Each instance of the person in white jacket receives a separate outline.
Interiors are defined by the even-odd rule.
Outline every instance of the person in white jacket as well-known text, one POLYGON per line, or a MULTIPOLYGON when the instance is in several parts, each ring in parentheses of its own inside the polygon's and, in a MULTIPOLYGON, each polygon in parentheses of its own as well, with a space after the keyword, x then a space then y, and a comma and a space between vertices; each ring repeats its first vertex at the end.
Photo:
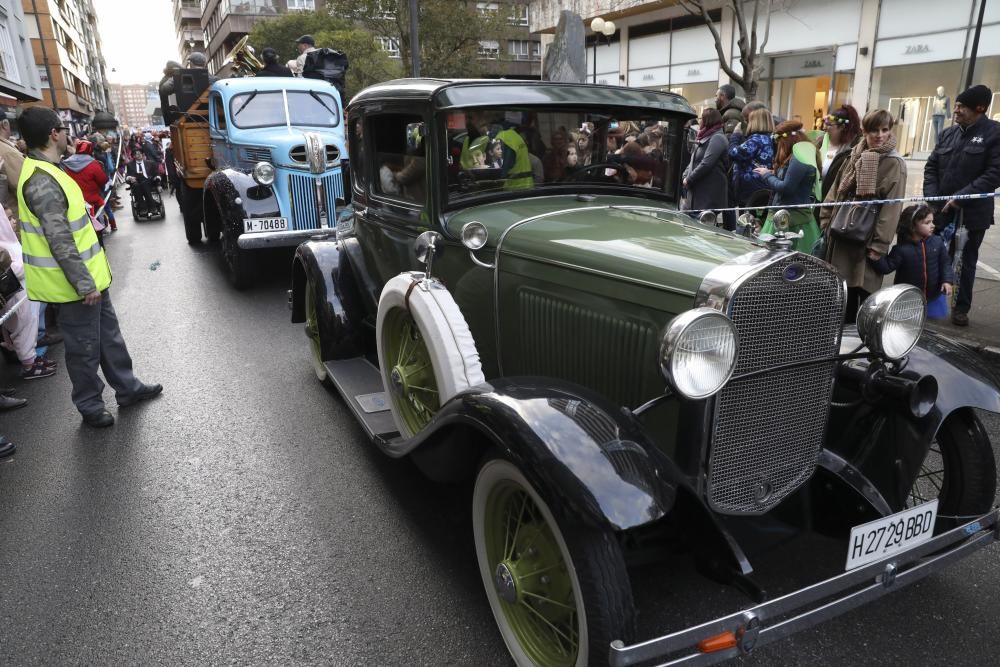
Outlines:
POLYGON ((38 331, 39 303, 26 300, 24 285, 25 277, 24 273, 22 248, 10 220, 4 211, 0 207, 0 247, 7 251, 11 258, 11 266, 23 288, 8 299, 0 315, 6 315, 11 310, 15 311, 2 323, 3 338, 6 344, 13 349, 22 365, 21 378, 27 380, 48 377, 55 373, 56 363, 36 355, 36 346, 38 331), (24 298, 23 303, 18 304, 24 298))

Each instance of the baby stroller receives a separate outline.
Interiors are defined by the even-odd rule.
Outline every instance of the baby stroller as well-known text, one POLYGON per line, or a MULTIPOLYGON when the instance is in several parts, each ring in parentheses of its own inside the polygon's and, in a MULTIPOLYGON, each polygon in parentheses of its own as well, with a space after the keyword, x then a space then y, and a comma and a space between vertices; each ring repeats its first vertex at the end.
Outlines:
POLYGON ((165 212, 159 186, 160 182, 160 177, 156 177, 149 181, 149 198, 152 203, 148 210, 140 210, 138 201, 135 190, 137 184, 133 183, 126 185, 130 196, 133 219, 137 221, 142 220, 161 220, 165 219, 165 212))

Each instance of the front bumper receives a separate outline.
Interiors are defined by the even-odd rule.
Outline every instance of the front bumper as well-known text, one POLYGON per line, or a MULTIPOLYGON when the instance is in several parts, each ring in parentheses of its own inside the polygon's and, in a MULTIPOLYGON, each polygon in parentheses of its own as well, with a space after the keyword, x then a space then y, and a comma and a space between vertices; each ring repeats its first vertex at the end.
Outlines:
POLYGON ((274 247, 287 247, 296 246, 306 241, 316 238, 327 238, 335 235, 335 229, 324 227, 319 229, 276 231, 278 232, 255 232, 241 234, 238 238, 237 242, 240 249, 247 250, 274 247))
POLYGON ((610 665, 620 667, 656 660, 658 665, 707 665, 748 654, 755 648, 789 636, 794 633, 823 622, 921 579, 1000 539, 1000 508, 996 508, 978 519, 944 533, 913 548, 748 609, 661 637, 628 646, 620 641, 613 642, 610 649, 610 665), (698 643, 728 632, 735 638, 735 646, 704 653, 698 643))

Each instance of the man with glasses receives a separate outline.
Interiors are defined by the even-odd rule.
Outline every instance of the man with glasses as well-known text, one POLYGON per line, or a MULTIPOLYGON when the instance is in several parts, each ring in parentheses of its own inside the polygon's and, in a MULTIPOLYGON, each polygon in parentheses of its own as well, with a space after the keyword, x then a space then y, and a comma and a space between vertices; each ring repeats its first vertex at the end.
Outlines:
POLYGON ((124 407, 158 395, 163 390, 160 384, 146 385, 137 379, 132 370, 132 361, 125 344, 108 290, 112 280, 109 264, 92 225, 80 187, 58 166, 67 147, 69 132, 52 109, 32 107, 22 113, 18 124, 28 149, 18 184, 18 199, 22 222, 22 241, 26 288, 30 300, 60 304, 59 323, 64 335, 67 371, 73 386, 72 399, 87 425, 98 427, 112 426, 115 418, 106 410, 102 394, 104 385, 97 373, 99 367, 115 391, 119 406, 124 407))

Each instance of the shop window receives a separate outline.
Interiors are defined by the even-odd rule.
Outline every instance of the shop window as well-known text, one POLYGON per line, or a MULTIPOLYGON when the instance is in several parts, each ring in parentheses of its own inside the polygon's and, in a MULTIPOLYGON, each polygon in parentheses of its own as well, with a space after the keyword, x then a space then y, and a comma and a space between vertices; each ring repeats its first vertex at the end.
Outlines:
POLYGON ((930 152, 936 143, 938 130, 949 127, 952 123, 951 111, 958 92, 956 82, 962 81, 962 62, 958 60, 884 67, 873 69, 869 108, 887 109, 896 120, 895 133, 897 141, 897 151, 903 156, 930 152), (943 86, 949 103, 946 114, 938 114, 941 119, 935 119, 935 102, 937 86, 943 86))

